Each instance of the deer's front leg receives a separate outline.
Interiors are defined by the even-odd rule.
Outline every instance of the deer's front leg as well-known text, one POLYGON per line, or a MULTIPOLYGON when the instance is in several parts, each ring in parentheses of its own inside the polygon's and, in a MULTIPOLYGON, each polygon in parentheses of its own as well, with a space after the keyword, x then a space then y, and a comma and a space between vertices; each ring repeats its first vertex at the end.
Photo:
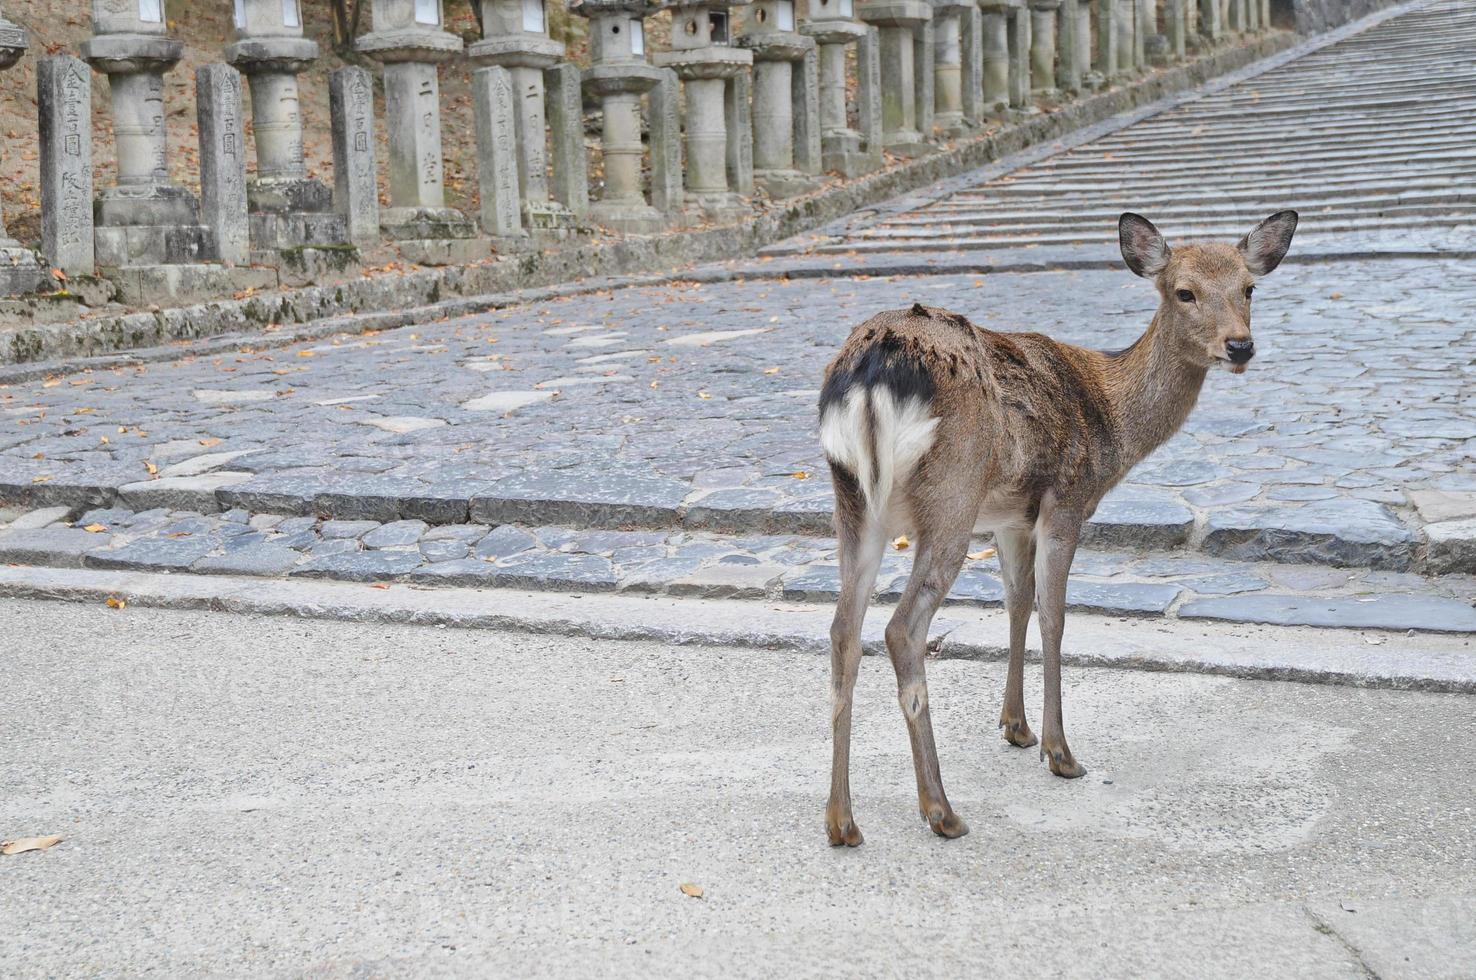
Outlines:
POLYGON ((1041 754, 1054 774, 1068 779, 1083 776, 1086 771, 1073 757, 1064 734, 1061 691, 1061 643, 1063 634, 1067 582, 1082 524, 1080 515, 1060 512, 1046 507, 1037 523, 1036 550, 1037 610, 1042 641, 1044 684, 1044 706, 1041 754))
POLYGON ((1026 636, 1031 609, 1035 600, 1035 546, 1031 530, 1027 528, 997 528, 994 533, 995 544, 998 552, 1009 620, 1010 638, 1008 669, 1003 704, 999 724, 1005 740, 1018 747, 1028 747, 1037 744, 1036 737, 1029 727, 1024 708, 1023 675, 1026 636))

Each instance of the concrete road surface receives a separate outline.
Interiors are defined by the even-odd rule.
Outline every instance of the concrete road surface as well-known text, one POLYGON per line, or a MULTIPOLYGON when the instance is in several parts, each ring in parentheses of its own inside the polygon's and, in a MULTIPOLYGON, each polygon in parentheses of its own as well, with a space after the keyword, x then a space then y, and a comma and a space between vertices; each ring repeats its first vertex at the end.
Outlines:
MULTIPOLYGON (((1002 667, 949 660, 929 666, 947 792, 973 833, 952 843, 935 838, 919 819, 905 734, 886 660, 867 657, 859 681, 853 782, 864 847, 831 850, 821 825, 828 766, 827 660, 809 653, 721 649, 9 600, 0 601, 0 839, 63 834, 55 848, 0 858, 0 975, 501 976, 1123 976, 1470 977, 1476 970, 1476 698, 1091 668, 1067 672, 1067 732, 1090 775, 1072 783, 1053 778, 1032 752, 1009 749, 996 735, 1002 667)), ((1028 698, 1038 725, 1039 668, 1029 667, 1028 698)))

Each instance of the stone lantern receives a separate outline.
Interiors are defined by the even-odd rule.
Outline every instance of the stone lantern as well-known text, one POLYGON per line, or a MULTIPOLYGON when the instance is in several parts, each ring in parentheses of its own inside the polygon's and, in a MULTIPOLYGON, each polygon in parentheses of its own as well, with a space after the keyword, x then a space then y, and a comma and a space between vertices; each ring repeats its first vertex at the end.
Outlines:
MULTIPOLYGON (((801 32, 814 39, 818 47, 819 101, 823 168, 849 177, 868 172, 877 166, 871 153, 861 153, 861 133, 849 128, 847 114, 847 92, 846 47, 866 37, 870 29, 855 20, 854 0, 809 0, 809 18, 800 28, 801 32)), ((858 101, 879 98, 880 93, 869 91, 868 65, 858 64, 858 101)))
POLYGON ((117 163, 117 184, 103 191, 95 205, 95 242, 98 266, 113 267, 189 262, 216 257, 214 235, 199 222, 199 203, 193 195, 169 181, 163 76, 181 59, 183 44, 167 36, 164 0, 92 0, 93 36, 82 45, 83 58, 109 79, 117 163))
POLYGON ((381 226, 386 236, 399 242, 402 253, 412 260, 432 265, 468 261, 486 254, 486 249, 467 241, 475 236, 475 227, 460 211, 446 206, 437 65, 459 57, 463 49, 462 39, 444 30, 440 0, 372 0, 373 31, 357 39, 358 50, 383 65, 386 121, 389 138, 390 207, 381 210, 381 226))
MULTIPOLYGON (((566 52, 563 44, 549 37, 546 0, 484 0, 481 8, 483 39, 468 47, 469 62, 477 66, 500 66, 509 72, 512 90, 512 124, 516 153, 517 180, 522 224, 529 230, 558 232, 572 228, 576 217, 569 208, 551 198, 548 176, 546 90, 544 72, 558 64, 566 52)), ((497 122, 478 114, 477 126, 497 126, 497 122)), ((555 132, 555 141, 570 134, 555 132)), ((583 153, 581 126, 579 151, 583 153)))
POLYGON ((776 199, 814 191, 818 184, 813 175, 819 172, 818 71, 814 53, 817 43, 797 30, 794 0, 755 0, 738 43, 752 53, 752 122, 754 180, 776 199), (815 145, 796 146, 796 136, 815 145))
POLYGON ((932 5, 924 0, 867 0, 859 5, 859 15, 864 22, 877 26, 880 32, 883 134, 883 144, 900 155, 917 155, 932 152, 934 148, 928 141, 932 135, 934 96, 932 5))
POLYGON ((667 5, 672 11, 672 50, 655 54, 655 64, 673 69, 683 82, 685 104, 686 194, 706 216, 719 219, 748 213, 740 198, 752 185, 751 133, 747 120, 752 52, 731 46, 730 0, 672 0, 667 5))
MULTIPOLYGON (((34 254, 9 237, 4 226, 3 213, 0 213, 0 296, 34 291, 47 275, 34 254)), ((8 69, 18 61, 28 47, 26 35, 23 29, 4 18, 0 11, 0 70, 8 69)))
POLYGON ((572 13, 589 18, 590 66, 583 73, 583 88, 601 100, 603 121, 602 140, 604 187, 602 198, 590 204, 591 217, 599 224, 623 232, 642 234, 660 231, 668 225, 667 208, 679 208, 679 191, 675 200, 668 200, 672 184, 679 179, 675 125, 675 81, 670 71, 652 66, 646 58, 643 18, 656 9, 646 0, 581 0, 570 7, 572 13), (654 206, 646 200, 642 188, 642 96, 651 92, 651 142, 654 206))
POLYGON ((261 259, 275 265, 271 251, 313 245, 335 245, 347 241, 346 219, 333 211, 332 193, 325 184, 307 176, 297 74, 311 65, 318 55, 317 43, 303 36, 300 0, 234 0, 233 41, 224 50, 226 61, 246 75, 250 90, 256 158, 255 174, 247 183, 251 245, 269 253, 261 259))

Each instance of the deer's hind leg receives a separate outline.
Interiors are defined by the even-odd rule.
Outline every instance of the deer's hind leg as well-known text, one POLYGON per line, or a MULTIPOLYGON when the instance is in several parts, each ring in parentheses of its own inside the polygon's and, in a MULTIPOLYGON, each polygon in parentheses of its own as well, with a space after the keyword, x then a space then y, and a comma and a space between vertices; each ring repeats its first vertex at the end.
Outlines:
POLYGON ((831 631, 833 760, 830 793, 826 813, 827 834, 831 845, 858 846, 864 840, 854 821, 849 783, 849 759, 852 723, 852 695, 862 653, 861 634, 865 612, 872 592, 885 545, 885 528, 869 516, 859 487, 848 471, 831 465, 836 493, 836 516, 841 587, 831 631))
POLYGON ((918 515, 918 547, 911 576, 898 606, 886 630, 886 643, 897 677, 899 701, 908 726, 922 815, 934 832, 951 839, 968 833, 968 825, 952 811, 944 792, 929 710, 925 666, 926 644, 930 623, 958 574, 964 560, 977 508, 977 498, 962 493, 950 500, 930 500, 920 507, 914 504, 913 513, 918 515))
POLYGON ((1003 526, 995 529, 994 538, 999 557, 1009 621, 1010 641, 1006 685, 999 724, 1005 740, 1018 747, 1029 747, 1037 744, 1037 738, 1029 727, 1025 712, 1023 689, 1023 674, 1026 634, 1036 592, 1035 581, 1035 539, 1030 527, 1003 526))

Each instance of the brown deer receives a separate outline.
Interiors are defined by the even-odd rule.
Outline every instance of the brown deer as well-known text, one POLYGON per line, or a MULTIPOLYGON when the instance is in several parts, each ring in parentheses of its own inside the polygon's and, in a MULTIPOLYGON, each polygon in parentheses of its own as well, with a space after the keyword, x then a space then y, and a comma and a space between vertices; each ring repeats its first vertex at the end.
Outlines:
POLYGON ((1060 658, 1067 581, 1081 529, 1105 494, 1136 464, 1178 430, 1195 403, 1208 370, 1218 362, 1241 374, 1254 354, 1249 314, 1254 279, 1275 270, 1289 248, 1299 216, 1288 209, 1262 222, 1236 245, 1193 244, 1172 250, 1149 220, 1128 212, 1119 219, 1120 250, 1131 272, 1155 280, 1161 303, 1146 331, 1126 350, 1108 353, 1068 345, 1038 334, 985 331, 959 314, 915 304, 910 310, 882 312, 856 327, 827 369, 819 404, 821 441, 833 475, 841 586, 832 628, 833 766, 826 822, 831 844, 859 845, 863 838, 853 818, 849 782, 852 693, 862 652, 860 632, 884 549, 896 533, 911 533, 915 543, 913 571, 884 635, 909 733, 922 815, 935 833, 952 839, 968 832, 944 794, 929 712, 924 660, 930 622, 958 574, 975 528, 992 530, 1001 566, 1010 631, 1010 651, 1000 726, 1008 743, 1025 748, 1038 742, 1026 719, 1023 696, 1025 638, 1032 602, 1038 610, 1044 666, 1043 757, 1057 776, 1072 778, 1085 774, 1067 744, 1062 721, 1060 658))

